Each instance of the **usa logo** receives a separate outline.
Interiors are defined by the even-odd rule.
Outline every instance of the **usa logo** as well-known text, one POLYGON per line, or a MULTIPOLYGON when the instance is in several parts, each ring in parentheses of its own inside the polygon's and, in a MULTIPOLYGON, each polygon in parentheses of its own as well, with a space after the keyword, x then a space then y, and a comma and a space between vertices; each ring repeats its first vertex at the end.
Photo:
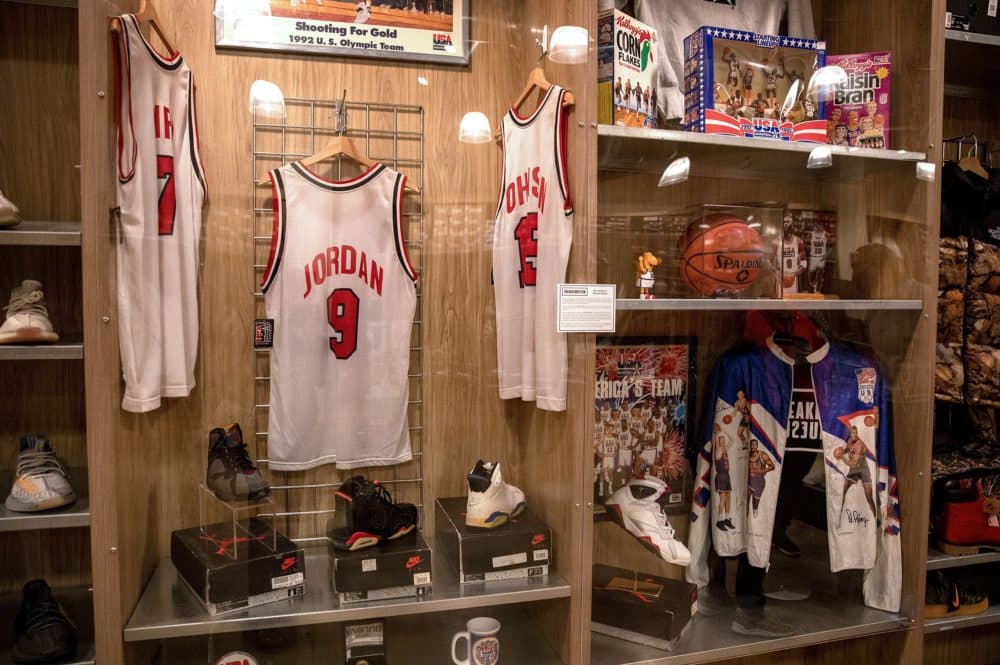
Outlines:
POLYGON ((247 653, 240 651, 234 651, 226 654, 216 661, 216 665, 258 665, 258 661, 254 657, 247 653))
POLYGON ((876 370, 873 368, 861 368, 855 370, 856 378, 858 386, 858 400, 865 404, 873 404, 874 400, 874 393, 876 378, 876 370))

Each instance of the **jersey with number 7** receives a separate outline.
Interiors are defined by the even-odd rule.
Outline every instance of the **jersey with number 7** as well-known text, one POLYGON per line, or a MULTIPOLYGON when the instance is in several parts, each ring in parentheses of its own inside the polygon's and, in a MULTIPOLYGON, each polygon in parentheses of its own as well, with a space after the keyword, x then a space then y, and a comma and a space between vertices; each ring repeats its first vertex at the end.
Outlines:
POLYGON ((352 180, 330 181, 312 172, 298 161, 270 172, 274 218, 269 257, 262 285, 267 316, 274 320, 274 338, 270 356, 270 388, 268 454, 271 470, 296 471, 333 463, 344 469, 401 463, 411 459, 407 411, 411 331, 416 305, 416 275, 407 257, 402 224, 402 201, 405 177, 379 163, 352 180))
POLYGON ((533 113, 526 117, 511 108, 502 121, 503 154, 504 164, 494 230, 493 267, 496 313, 499 390, 501 399, 519 398, 537 403, 539 409, 558 411, 566 409, 567 351, 565 334, 558 333, 556 319, 557 285, 565 280, 572 237, 572 206, 566 172, 566 110, 563 106, 565 90, 553 85, 533 113))
POLYGON ((185 397, 193 390, 199 327, 197 291, 200 230, 206 189, 199 154, 192 74, 179 53, 163 56, 145 39, 133 14, 115 18, 118 26, 116 56, 117 84, 117 202, 120 212, 119 241, 117 245, 117 269, 119 344, 125 388, 121 407, 131 412, 146 412, 159 408, 162 397, 185 397))

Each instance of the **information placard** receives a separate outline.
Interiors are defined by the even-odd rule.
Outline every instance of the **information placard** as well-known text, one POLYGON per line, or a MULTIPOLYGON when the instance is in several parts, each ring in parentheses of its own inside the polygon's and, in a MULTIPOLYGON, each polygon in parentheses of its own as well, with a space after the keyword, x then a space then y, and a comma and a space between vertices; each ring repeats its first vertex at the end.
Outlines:
POLYGON ((558 301, 557 328, 559 332, 570 333, 610 333, 615 331, 616 293, 616 284, 559 284, 558 289, 558 301))

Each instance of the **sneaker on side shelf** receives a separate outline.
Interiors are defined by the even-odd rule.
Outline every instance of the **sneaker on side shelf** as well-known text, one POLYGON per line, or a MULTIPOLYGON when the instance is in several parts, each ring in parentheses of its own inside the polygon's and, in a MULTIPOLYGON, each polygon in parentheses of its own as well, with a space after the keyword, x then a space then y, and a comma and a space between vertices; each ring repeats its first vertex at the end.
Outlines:
POLYGON ((220 500, 230 501, 256 500, 270 495, 270 487, 249 456, 240 425, 235 423, 223 428, 215 428, 209 434, 209 445, 206 484, 220 500))
POLYGON ((13 485, 5 503, 7 509, 16 512, 39 512, 65 506, 76 502, 76 496, 68 481, 65 468, 55 455, 47 438, 42 435, 26 435, 21 438, 16 464, 13 485))
POLYGON ((19 664, 36 664, 61 662, 75 655, 77 643, 77 630, 53 596, 48 584, 44 580, 38 579, 27 582, 24 586, 22 604, 14 622, 15 641, 10 653, 12 662, 19 664))
POLYGON ((0 228, 10 228, 18 225, 21 221, 19 210, 15 204, 5 197, 0 190, 0 228))
POLYGON ((654 477, 633 479, 613 493, 605 502, 608 515, 646 547, 666 561, 681 566, 687 566, 690 562, 690 552, 675 536, 675 532, 668 519, 665 507, 669 497, 669 489, 666 484, 654 477))
POLYGON ((39 343, 50 343, 58 341, 59 337, 53 330, 48 314, 41 282, 33 280, 25 280, 12 290, 8 305, 4 308, 6 312, 6 319, 0 327, 0 344, 39 343))
POLYGON ((468 475, 468 493, 466 515, 466 526, 491 529, 505 524, 509 519, 516 517, 524 510, 526 505, 524 493, 518 488, 504 482, 499 461, 490 463, 479 460, 468 475))
POLYGON ((344 551, 353 551, 373 546, 385 541, 396 540, 415 531, 418 519, 418 509, 411 503, 394 503, 388 490, 377 481, 369 481, 360 476, 354 476, 342 484, 335 496, 346 504, 338 506, 338 511, 343 510, 346 517, 346 528, 334 530, 331 534, 331 542, 335 548, 344 551))

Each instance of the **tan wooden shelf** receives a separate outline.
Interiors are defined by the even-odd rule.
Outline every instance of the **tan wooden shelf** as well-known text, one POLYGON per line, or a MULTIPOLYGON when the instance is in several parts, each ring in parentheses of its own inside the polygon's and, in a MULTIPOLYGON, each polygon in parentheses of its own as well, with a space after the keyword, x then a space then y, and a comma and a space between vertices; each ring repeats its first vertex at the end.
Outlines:
POLYGON ((37 221, 25 220, 15 227, 0 229, 0 245, 31 246, 79 246, 81 242, 81 225, 77 222, 51 221, 37 221))

